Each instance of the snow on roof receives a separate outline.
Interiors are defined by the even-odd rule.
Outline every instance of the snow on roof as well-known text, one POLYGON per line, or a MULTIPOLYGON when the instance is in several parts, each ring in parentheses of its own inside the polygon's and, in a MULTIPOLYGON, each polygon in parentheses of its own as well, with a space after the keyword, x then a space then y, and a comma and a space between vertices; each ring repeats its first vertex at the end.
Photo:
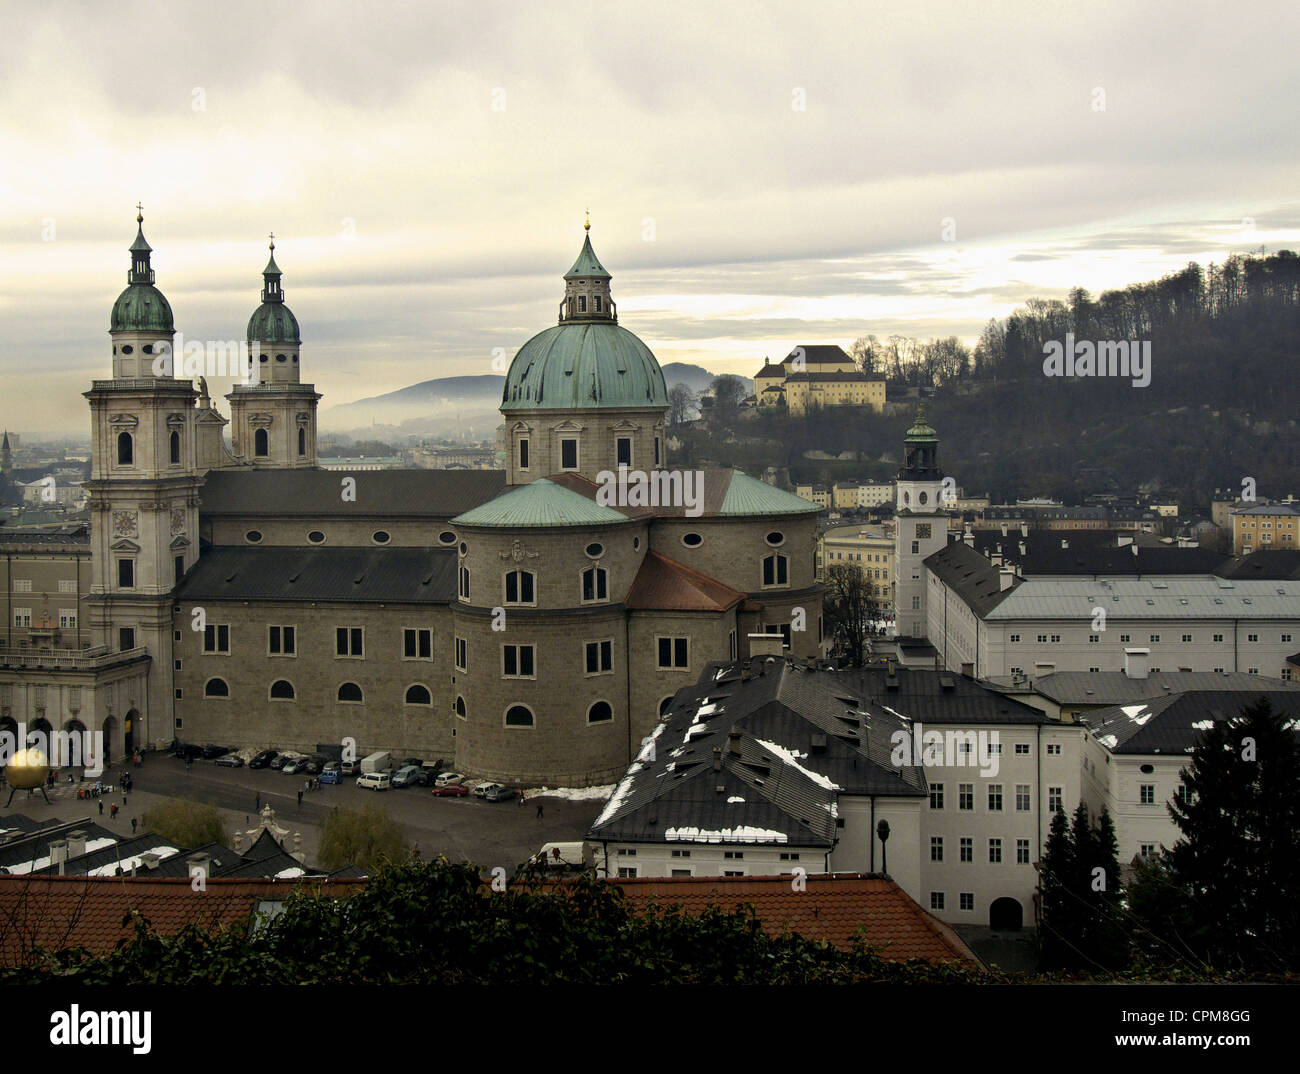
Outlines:
POLYGON ((806 758, 808 754, 799 754, 769 741, 758 739, 758 744, 776 755, 784 762, 794 767, 820 786, 829 790, 841 790, 841 788, 827 777, 811 770, 799 763, 800 759, 806 758))
MULTIPOLYGON (((605 823, 616 814, 630 790, 637 774, 645 767, 645 763, 638 759, 629 768, 625 776, 620 782, 601 813, 592 826, 598 827, 605 823)), ((659 737, 669 724, 660 722, 649 737, 652 743, 659 737)))
POLYGON ((782 844, 788 843, 788 837, 785 833, 773 830, 747 826, 717 830, 708 830, 691 827, 669 828, 665 833, 665 840, 670 841, 683 841, 713 843, 742 842, 772 842, 782 844))

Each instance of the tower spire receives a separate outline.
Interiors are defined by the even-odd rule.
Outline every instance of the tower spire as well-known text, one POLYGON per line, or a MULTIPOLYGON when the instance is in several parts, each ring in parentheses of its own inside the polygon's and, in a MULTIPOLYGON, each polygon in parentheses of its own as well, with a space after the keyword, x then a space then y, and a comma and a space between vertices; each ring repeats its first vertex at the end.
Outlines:
POLYGON ((143 220, 142 209, 142 204, 137 202, 137 236, 129 249, 132 255, 132 262, 128 277, 128 284, 152 284, 154 280, 154 273, 150 264, 151 248, 143 235, 142 224, 143 220))

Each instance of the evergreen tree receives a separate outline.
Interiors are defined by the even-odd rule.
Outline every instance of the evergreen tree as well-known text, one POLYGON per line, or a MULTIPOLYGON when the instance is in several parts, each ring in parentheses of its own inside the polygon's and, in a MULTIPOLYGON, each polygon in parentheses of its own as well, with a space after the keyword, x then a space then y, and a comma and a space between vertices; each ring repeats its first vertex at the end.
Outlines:
POLYGON ((1040 968, 1062 968, 1074 965, 1077 955, 1072 946, 1077 930, 1076 904, 1069 890, 1070 879, 1075 873, 1074 849, 1067 818, 1063 810, 1058 809, 1052 819, 1040 866, 1039 888, 1040 900, 1039 938, 1040 952, 1040 968))

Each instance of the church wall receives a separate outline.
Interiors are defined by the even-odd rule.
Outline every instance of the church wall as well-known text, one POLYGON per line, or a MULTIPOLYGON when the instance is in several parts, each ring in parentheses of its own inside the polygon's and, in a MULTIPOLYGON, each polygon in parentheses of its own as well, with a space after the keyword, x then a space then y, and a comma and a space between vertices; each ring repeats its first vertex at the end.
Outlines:
POLYGON ((743 592, 759 595, 778 592, 777 588, 763 590, 762 558, 775 553, 785 554, 789 561, 789 585, 779 589, 799 590, 816 583, 816 516, 804 516, 730 520, 729 518, 661 519, 654 521, 651 537, 652 550, 743 592), (694 532, 704 537, 700 546, 692 548, 682 544, 682 536, 694 532), (777 546, 767 545, 765 536, 774 531, 784 534, 784 542, 777 546))
POLYGON ((383 547, 372 536, 379 529, 389 534, 388 547, 454 548, 456 541, 442 543, 440 533, 457 530, 444 520, 386 518, 381 516, 366 518, 310 517, 274 518, 263 516, 222 516, 216 519, 206 515, 203 520, 204 536, 214 545, 244 547, 280 546, 327 547, 383 547), (318 546, 308 540, 308 534, 314 530, 324 533, 327 540, 318 546), (255 530, 263 536, 260 542, 249 542, 245 534, 255 530))
POLYGON ((663 429, 664 411, 662 407, 643 410, 557 410, 511 411, 505 415, 507 483, 525 484, 540 477, 548 477, 562 472, 561 440, 576 437, 580 443, 577 471, 594 482, 602 471, 617 471, 616 440, 626 435, 632 438, 632 460, 629 470, 647 472, 667 466, 663 429), (529 469, 521 470, 519 443, 526 436, 529 441, 529 469), (660 464, 655 463, 655 436, 660 438, 660 464))
MULTIPOLYGON (((725 613, 648 611, 631 613, 629 617, 629 645, 635 661, 631 683, 634 753, 641 739, 652 731, 657 721, 662 700, 683 688, 695 684, 707 663, 729 658, 729 633, 737 628, 736 613, 733 609, 725 613), (658 668, 658 640, 662 637, 689 637, 689 665, 683 669, 662 670, 658 668)), ((737 629, 737 645, 741 634, 737 629)))

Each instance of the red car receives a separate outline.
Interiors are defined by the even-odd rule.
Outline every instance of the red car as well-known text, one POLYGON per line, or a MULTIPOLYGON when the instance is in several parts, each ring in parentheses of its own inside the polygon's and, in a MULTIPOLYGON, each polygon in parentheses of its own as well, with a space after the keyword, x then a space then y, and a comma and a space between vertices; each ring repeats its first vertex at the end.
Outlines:
POLYGON ((469 788, 467 784, 459 782, 451 782, 440 786, 436 786, 431 790, 432 795, 437 797, 448 796, 456 797, 467 796, 469 793, 469 788))

